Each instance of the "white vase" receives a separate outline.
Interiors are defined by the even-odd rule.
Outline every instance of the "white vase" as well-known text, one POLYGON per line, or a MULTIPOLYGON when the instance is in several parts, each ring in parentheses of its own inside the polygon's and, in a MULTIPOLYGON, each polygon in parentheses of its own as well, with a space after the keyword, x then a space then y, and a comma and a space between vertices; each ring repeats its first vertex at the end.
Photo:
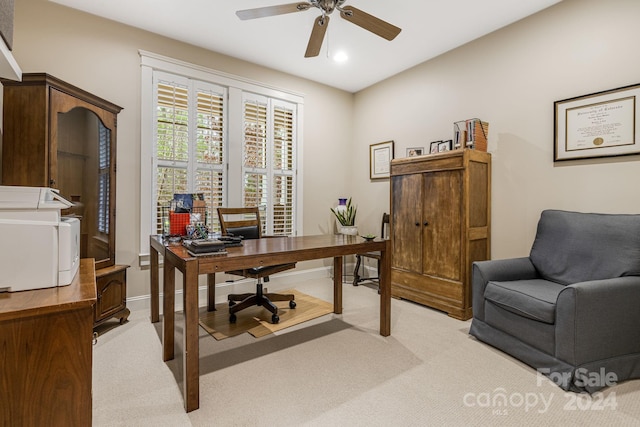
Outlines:
POLYGON ((339 232, 340 234, 349 235, 358 235, 358 230, 357 226, 345 226, 339 225, 339 232))

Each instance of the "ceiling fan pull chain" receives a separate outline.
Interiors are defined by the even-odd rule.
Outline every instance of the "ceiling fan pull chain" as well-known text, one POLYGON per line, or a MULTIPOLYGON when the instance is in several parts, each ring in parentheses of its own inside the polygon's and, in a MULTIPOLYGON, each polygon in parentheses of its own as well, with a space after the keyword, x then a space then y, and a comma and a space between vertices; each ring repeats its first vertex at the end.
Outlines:
POLYGON ((328 27, 327 29, 327 33, 325 38, 326 42, 326 57, 329 58, 330 56, 329 52, 330 50, 330 33, 328 33, 328 27))

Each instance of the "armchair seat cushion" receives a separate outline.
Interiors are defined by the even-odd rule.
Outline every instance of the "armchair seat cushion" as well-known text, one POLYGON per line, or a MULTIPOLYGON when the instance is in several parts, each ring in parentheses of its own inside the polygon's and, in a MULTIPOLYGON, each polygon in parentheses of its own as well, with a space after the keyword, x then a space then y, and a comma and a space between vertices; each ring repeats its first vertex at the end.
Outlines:
POLYGON ((492 281, 487 284, 484 295, 485 299, 495 304, 512 313, 531 319, 549 324, 555 324, 556 301, 560 292, 565 286, 557 283, 541 279, 530 279, 528 280, 506 281, 492 281))

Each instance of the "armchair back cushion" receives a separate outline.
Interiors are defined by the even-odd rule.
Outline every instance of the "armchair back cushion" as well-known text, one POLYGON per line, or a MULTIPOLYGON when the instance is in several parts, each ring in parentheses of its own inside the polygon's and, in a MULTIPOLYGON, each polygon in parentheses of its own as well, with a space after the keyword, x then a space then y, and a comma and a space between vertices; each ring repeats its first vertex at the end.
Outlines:
POLYGON ((530 256, 531 261, 542 278, 565 285, 586 281, 597 280, 626 276, 640 276, 640 215, 583 213, 554 210, 544 210, 541 215, 530 256))

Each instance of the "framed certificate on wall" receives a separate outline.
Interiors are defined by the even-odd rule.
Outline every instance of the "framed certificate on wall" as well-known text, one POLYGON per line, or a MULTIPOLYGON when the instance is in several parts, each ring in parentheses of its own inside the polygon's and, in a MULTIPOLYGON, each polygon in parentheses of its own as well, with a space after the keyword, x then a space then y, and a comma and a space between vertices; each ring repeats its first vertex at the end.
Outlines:
POLYGON ((394 156, 394 141, 388 141, 370 145, 370 180, 390 178, 390 163, 394 156))
POLYGON ((555 143, 554 150, 554 161, 560 161, 636 154, 640 154, 640 132, 637 127, 640 110, 637 103, 640 98, 640 85, 634 85, 554 102, 555 143))

